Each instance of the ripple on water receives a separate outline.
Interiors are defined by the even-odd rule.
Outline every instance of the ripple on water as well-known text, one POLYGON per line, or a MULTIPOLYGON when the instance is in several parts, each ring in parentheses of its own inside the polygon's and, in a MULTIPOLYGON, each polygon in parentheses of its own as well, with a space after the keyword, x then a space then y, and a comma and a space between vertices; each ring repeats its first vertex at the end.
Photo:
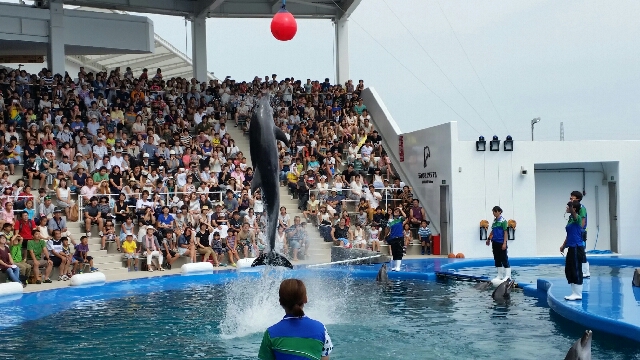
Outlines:
MULTIPOLYGON (((491 291, 476 291, 469 283, 435 282, 396 280, 387 285, 380 285, 368 279, 336 278, 317 273, 303 275, 308 291, 309 302, 305 309, 308 315, 325 323, 336 346, 332 358, 343 359, 489 359, 498 356, 511 359, 560 359, 584 329, 552 314, 548 308, 536 306, 538 300, 514 291, 509 305, 497 305, 490 298, 491 291), (507 346, 497 345, 500 338, 507 346)), ((109 300, 90 300, 75 304, 68 310, 3 331, 3 354, 9 358, 102 359, 127 359, 145 357, 164 359, 255 359, 264 329, 284 316, 278 305, 277 288, 282 279, 296 272, 271 271, 260 277, 242 277, 221 285, 205 284, 191 285, 182 290, 161 291, 109 300)), ((620 359, 640 359, 640 345, 624 343, 602 334, 594 334, 593 358, 620 359)))

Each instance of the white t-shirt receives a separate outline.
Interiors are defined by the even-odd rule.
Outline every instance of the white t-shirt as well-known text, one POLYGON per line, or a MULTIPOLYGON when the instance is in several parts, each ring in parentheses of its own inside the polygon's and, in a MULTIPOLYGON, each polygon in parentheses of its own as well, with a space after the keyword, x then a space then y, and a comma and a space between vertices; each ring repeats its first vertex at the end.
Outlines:
MULTIPOLYGON (((216 232, 217 231, 220 235, 221 239, 226 239, 228 235, 228 229, 229 229, 228 225, 222 224, 215 228, 214 227, 214 232, 216 232)), ((213 233, 212 232, 211 238, 213 237, 213 233)))
POLYGON ((187 181, 187 174, 184 172, 180 172, 176 177, 176 183, 179 187, 183 187, 186 185, 187 181))
POLYGON ((94 145, 93 148, 93 154, 98 156, 98 158, 102 159, 108 152, 108 151, 107 147, 103 145, 103 146, 94 145))
POLYGON ((194 121, 196 125, 200 124, 202 121, 203 116, 207 115, 203 112, 201 115, 199 112, 196 112, 194 115, 194 121))
POLYGON ((363 145, 361 149, 361 153, 362 157, 364 157, 369 158, 373 150, 373 147, 365 145, 363 145))
POLYGON ((352 181, 350 185, 351 191, 351 192, 360 196, 362 195, 362 185, 356 182, 357 181, 352 181))
POLYGON ((254 206, 253 204, 254 212, 259 213, 265 212, 264 211, 264 207, 263 200, 254 200, 254 206))
POLYGON ((379 234, 379 230, 374 228, 372 228, 369 232, 369 240, 370 242, 378 240, 379 234))
POLYGON ((288 213, 287 213, 284 215, 283 215, 280 213, 279 212, 278 218, 279 222, 281 222, 288 226, 289 226, 290 222, 290 217, 288 213))

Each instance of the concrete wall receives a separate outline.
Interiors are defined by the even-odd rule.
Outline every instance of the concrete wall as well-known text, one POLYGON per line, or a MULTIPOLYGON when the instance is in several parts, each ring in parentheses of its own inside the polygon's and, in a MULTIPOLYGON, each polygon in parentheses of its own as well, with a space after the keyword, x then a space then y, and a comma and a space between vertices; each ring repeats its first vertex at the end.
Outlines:
MULTIPOLYGON (((7 40, 15 40, 33 42, 48 42, 48 35, 49 11, 45 9, 38 9, 14 4, 0 3, 0 39, 7 40)), ((6 55, 11 54, 8 49, 0 49, 1 53, 6 55)))
MULTIPOLYGON (((146 17, 129 15, 83 11, 64 9, 64 45, 66 54, 84 55, 122 53, 152 53, 155 47, 153 22, 146 17)), ((46 55, 49 38, 49 10, 14 4, 0 3, 0 55, 46 55)))
POLYGON ((440 233, 439 192, 443 179, 448 185, 452 179, 451 174, 451 144, 454 133, 457 141, 457 123, 448 123, 402 135, 399 127, 376 92, 374 88, 368 88, 363 91, 362 95, 375 127, 383 136, 383 145, 402 180, 413 188, 414 194, 424 208, 431 223, 430 227, 436 233, 440 233), (425 166, 425 147, 428 147, 429 155, 425 166))
MULTIPOLYGON (((568 172, 564 171, 552 172, 535 172, 535 196, 537 251, 537 255, 558 255, 558 243, 562 241, 566 234, 564 228, 567 222, 568 214, 563 216, 564 209, 563 205, 568 201, 569 193, 574 190, 582 191, 583 176, 581 172, 568 172)), ((596 236, 598 237, 597 250, 611 250, 610 241, 609 205, 608 184, 602 182, 604 174, 595 170, 591 170, 585 173, 586 187, 586 194, 581 202, 588 210, 588 239, 587 246, 590 251, 596 244, 596 236), (598 201, 596 201, 596 187, 598 187, 598 201)), ((584 164, 588 169, 590 164, 584 164)), ((596 165, 600 168, 600 162, 596 165)))
POLYGON ((640 190, 632 183, 640 174, 640 168, 636 165, 640 156, 640 141, 531 142, 515 142, 513 153, 502 151, 496 152, 479 152, 475 150, 475 142, 460 141, 453 144, 453 181, 452 196, 453 242, 454 252, 462 252, 471 257, 489 255, 488 250, 478 236, 479 221, 483 219, 491 220, 491 208, 496 204, 503 208, 505 218, 517 220, 516 240, 510 243, 510 255, 522 256, 556 255, 563 240, 566 221, 564 212, 571 190, 582 190, 582 174, 571 172, 541 172, 534 169, 567 168, 583 167, 587 169, 584 202, 589 214, 589 249, 593 249, 597 232, 595 186, 599 187, 599 232, 598 249, 610 250, 609 231, 609 209, 608 184, 602 180, 614 177, 618 190, 618 230, 619 252, 625 255, 640 255, 640 246, 634 239, 633 220, 640 212, 636 199, 640 198, 640 190), (523 167, 527 170, 527 175, 520 175, 523 167))
POLYGON ((402 180, 411 185, 413 189, 414 196, 418 198, 424 208, 431 223, 430 228, 437 233, 441 233, 440 214, 440 185, 452 185, 452 156, 451 152, 452 144, 452 135, 457 133, 457 123, 448 123, 421 130, 402 135, 404 143, 404 162, 402 162, 406 176, 402 180))
POLYGON ((599 186, 599 209, 600 225, 598 249, 610 249, 608 180, 615 181, 617 188, 617 219, 619 253, 625 255, 640 255, 640 242, 636 241, 635 222, 640 213, 640 188, 635 184, 640 177, 640 141, 614 141, 536 142, 515 140, 513 152, 505 152, 501 141, 500 151, 491 152, 487 142, 487 151, 476 152, 475 141, 459 141, 455 123, 441 125, 407 134, 402 134, 373 89, 367 89, 363 94, 367 106, 371 111, 374 125, 383 135, 385 148, 403 180, 410 185, 433 219, 435 224, 439 224, 439 194, 434 183, 422 183, 426 178, 417 175, 432 170, 437 172, 439 185, 445 179, 450 186, 451 220, 450 224, 453 253, 463 252, 467 257, 491 257, 490 249, 479 238, 479 222, 484 219, 492 221, 491 207, 498 204, 503 208, 505 218, 517 220, 516 240, 510 242, 510 255, 515 256, 533 256, 546 255, 557 256, 564 237, 565 209, 571 190, 582 190, 582 173, 535 172, 535 169, 586 167, 585 201, 589 214, 589 249, 593 248, 597 232, 595 186, 599 186), (427 168, 424 167, 423 149, 427 144, 431 151, 427 168), (400 149, 397 135, 403 135, 404 145, 404 161, 400 161, 400 149), (527 169, 527 175, 521 175, 521 168, 527 169), (445 165, 450 155, 451 165, 445 165))
POLYGON ((96 50, 99 54, 104 53, 103 49, 113 49, 115 53, 152 53, 155 49, 153 21, 144 16, 139 16, 71 10, 65 8, 65 32, 66 46, 76 46, 88 49, 81 55, 93 55, 96 50), (100 36, 96 36, 95 29, 99 29, 100 36))

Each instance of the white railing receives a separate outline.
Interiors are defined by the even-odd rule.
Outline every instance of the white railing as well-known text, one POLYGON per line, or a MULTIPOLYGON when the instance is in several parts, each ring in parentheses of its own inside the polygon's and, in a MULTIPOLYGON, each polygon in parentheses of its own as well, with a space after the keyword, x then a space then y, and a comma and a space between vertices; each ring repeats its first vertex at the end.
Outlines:
MULTIPOLYGON (((345 198, 341 201, 348 204, 355 204, 359 203, 359 199, 351 199, 347 196, 351 193, 351 188, 343 188, 341 191, 345 198)), ((379 205, 386 211, 387 208, 390 202, 401 201, 394 197, 388 198, 384 196, 379 200, 379 205)), ((395 188, 388 187, 386 188, 377 188, 373 190, 377 193, 381 193, 385 191, 392 192, 397 191, 403 189, 395 188)), ((316 199, 318 198, 317 196, 320 190, 318 189, 309 189, 309 196, 312 194, 316 194, 316 199)), ((324 204, 327 200, 320 200, 320 205, 324 204)), ((331 187, 327 191, 329 194, 331 191, 331 187)), ((365 192, 363 189, 363 196, 365 192)))
MULTIPOLYGON (((170 192, 166 193, 157 193, 163 198, 161 206, 165 205, 170 204, 172 198, 175 196, 181 197, 187 194, 191 194, 191 192, 170 192)), ((79 220, 82 221, 83 217, 84 210, 84 206, 83 202, 85 202, 83 195, 78 194, 79 220)), ((117 199, 121 193, 107 194, 100 194, 96 193, 90 197, 101 197, 105 196, 110 199, 117 199)), ((210 191, 206 193, 208 200, 210 195, 211 194, 218 194, 220 201, 222 201, 227 191, 210 191)), ((238 191, 234 191, 234 196, 237 196, 241 193, 238 191)), ((128 208, 136 208, 136 205, 128 205, 128 208)), ((127 196, 127 201, 132 195, 127 196)), ((199 195, 200 194, 197 190, 195 193, 199 195)), ((138 195, 141 195, 141 193, 134 193, 138 195)), ((112 205, 110 207, 113 212, 112 205)))

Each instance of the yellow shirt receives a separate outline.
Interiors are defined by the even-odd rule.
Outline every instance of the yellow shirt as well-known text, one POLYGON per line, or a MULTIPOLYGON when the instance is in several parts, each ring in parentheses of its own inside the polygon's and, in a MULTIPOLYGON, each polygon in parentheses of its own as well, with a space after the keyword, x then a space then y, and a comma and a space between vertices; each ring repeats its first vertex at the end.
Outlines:
POLYGON ((120 110, 116 111, 111 111, 111 118, 113 119, 117 119, 121 122, 124 121, 124 115, 122 111, 120 110))
POLYGON ((122 243, 122 247, 125 253, 129 253, 130 254, 135 253, 137 246, 136 242, 134 241, 125 241, 122 243))
POLYGON ((297 182, 298 178, 298 176, 296 176, 293 172, 289 172, 287 175, 287 179, 291 182, 297 182))

